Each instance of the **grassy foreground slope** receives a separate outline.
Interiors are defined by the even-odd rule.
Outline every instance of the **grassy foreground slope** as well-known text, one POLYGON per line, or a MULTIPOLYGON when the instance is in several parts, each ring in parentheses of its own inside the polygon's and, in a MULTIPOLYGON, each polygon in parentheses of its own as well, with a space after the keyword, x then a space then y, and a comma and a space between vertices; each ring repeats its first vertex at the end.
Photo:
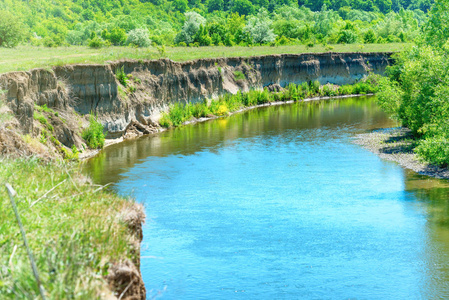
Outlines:
POLYGON ((31 249, 34 254, 44 289, 48 299, 103 299, 112 297, 106 277, 112 264, 127 259, 133 260, 136 252, 133 248, 134 241, 125 222, 127 215, 132 209, 133 203, 110 193, 105 191, 101 186, 92 185, 74 166, 66 163, 44 163, 36 159, 23 159, 11 160, 0 158, 0 299, 39 299, 39 290, 33 275, 21 235, 4 184, 9 182, 17 192, 16 201, 31 249))
POLYGON ((22 46, 15 48, 0 48, 0 73, 15 71, 27 71, 33 68, 44 68, 59 65, 86 63, 97 63, 102 64, 108 61, 112 61, 122 59, 158 59, 163 57, 171 59, 175 61, 184 61, 203 58, 232 57, 244 57, 277 54, 286 54, 317 53, 330 51, 337 52, 379 52, 402 51, 410 45, 406 43, 392 43, 390 44, 366 44, 362 45, 356 44, 338 44, 330 46, 317 45, 313 47, 308 47, 304 45, 282 46, 273 47, 269 46, 241 47, 242 46, 226 47, 222 46, 212 47, 166 47, 164 53, 154 47, 144 48, 120 47, 115 46, 107 48, 94 49, 84 46, 59 47, 57 48, 22 46))

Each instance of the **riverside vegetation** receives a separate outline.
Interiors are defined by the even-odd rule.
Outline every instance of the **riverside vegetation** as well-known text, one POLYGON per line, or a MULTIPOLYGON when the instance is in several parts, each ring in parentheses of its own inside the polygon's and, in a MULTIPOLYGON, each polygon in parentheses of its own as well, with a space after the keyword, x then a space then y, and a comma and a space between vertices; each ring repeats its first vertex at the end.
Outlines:
POLYGON ((136 243, 125 222, 128 212, 133 209, 134 203, 104 190, 102 186, 93 185, 82 175, 76 165, 59 162, 43 162, 36 158, 9 159, 0 158, 0 187, 0 274, 0 294, 2 299, 39 299, 39 289, 34 278, 19 229, 4 186, 5 182, 11 183, 17 193, 15 200, 27 234, 29 243, 35 258, 43 287, 48 298, 53 299, 94 299, 111 297, 110 284, 106 279, 112 265, 126 258, 137 260, 136 243))
MULTIPOLYGON (((239 91, 235 94, 226 94, 215 100, 205 100, 200 103, 175 104, 171 106, 168 112, 163 114, 159 122, 162 127, 176 127, 187 121, 196 118, 223 116, 246 107, 250 107, 263 104, 281 101, 300 101, 307 98, 327 96, 331 97, 336 96, 373 93, 377 91, 378 75, 370 74, 371 75, 352 85, 348 85, 338 86, 330 84, 321 86, 318 81, 305 82, 298 85, 291 83, 285 89, 279 87, 277 92, 270 92, 266 87, 263 91, 257 90, 252 90, 246 93, 243 93, 239 91)), ((237 77, 245 76, 244 73, 234 74, 237 77)))
POLYGON ((383 109, 389 113, 406 127, 410 129, 416 141, 414 150, 423 161, 439 166, 445 167, 449 166, 449 26, 446 21, 449 16, 449 0, 437 0, 429 15, 429 19, 424 27, 424 31, 413 47, 396 55, 396 64, 386 69, 388 78, 381 80, 379 96, 379 103, 383 109))

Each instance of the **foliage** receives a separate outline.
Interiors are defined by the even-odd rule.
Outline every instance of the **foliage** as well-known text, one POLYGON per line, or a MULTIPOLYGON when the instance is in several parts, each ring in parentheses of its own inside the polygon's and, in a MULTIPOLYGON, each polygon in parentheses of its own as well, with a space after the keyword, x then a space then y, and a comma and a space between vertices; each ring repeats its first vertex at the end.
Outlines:
POLYGON ((272 42, 275 40, 276 36, 270 26, 272 22, 269 18, 268 13, 265 9, 261 9, 257 15, 258 16, 253 16, 249 18, 248 23, 245 28, 245 29, 249 34, 251 38, 253 43, 258 44, 264 44, 272 42))
POLYGON ((115 27, 109 32, 106 28, 102 31, 101 36, 103 40, 108 41, 113 45, 117 46, 125 44, 127 37, 126 33, 124 29, 117 27, 115 27))
POLYGON ((439 47, 443 46, 448 40, 449 36, 449 22, 448 24, 449 16, 449 0, 436 0, 429 15, 429 20, 425 27, 425 39, 428 44, 439 47))
POLYGON ((217 99, 194 104, 188 103, 184 105, 178 103, 171 106, 168 112, 163 113, 159 123, 163 128, 176 127, 193 118, 197 118, 219 116, 223 116, 227 115, 231 112, 236 111, 244 107, 248 107, 278 101, 286 101, 290 100, 299 101, 307 98, 319 96, 335 96, 353 94, 362 94, 373 93, 377 91, 378 76, 372 75, 352 85, 338 86, 328 84, 322 87, 318 81, 304 82, 299 85, 291 84, 278 93, 271 93, 266 89, 261 91, 257 90, 252 90, 246 93, 238 91, 235 95, 227 94, 221 96, 217 99))
POLYGON ((130 45, 134 45, 140 47, 148 47, 152 44, 149 38, 149 34, 147 29, 141 28, 137 28, 132 30, 128 33, 128 37, 125 44, 130 45))
POLYGON ((88 40, 88 45, 91 49, 92 48, 96 49, 104 47, 106 44, 104 40, 99 37, 95 35, 94 37, 88 40))
POLYGON ((120 67, 122 68, 117 68, 116 73, 116 77, 119 82, 125 87, 127 87, 129 82, 129 78, 128 77, 124 71, 124 66, 120 67))
POLYGON ((185 42, 188 45, 194 42, 194 38, 197 34, 200 29, 200 26, 204 26, 206 22, 205 18, 202 17, 202 16, 195 12, 189 12, 184 14, 186 19, 182 28, 181 32, 177 35, 175 39, 175 43, 185 42))
POLYGON ((418 145, 415 150, 420 157, 426 161, 436 165, 449 166, 449 146, 448 142, 449 134, 449 45, 444 39, 447 34, 444 30, 444 24, 435 19, 436 16, 444 16, 447 12, 449 2, 445 0, 437 0, 432 10, 430 19, 426 25, 423 38, 419 44, 396 56, 396 64, 388 69, 389 78, 380 83, 379 101, 382 108, 389 112, 405 126, 411 129, 412 133, 418 138, 418 145), (443 38, 443 41, 437 41, 434 37, 443 38))
POLYGON ((96 117, 91 114, 89 117, 89 125, 82 133, 82 137, 86 142, 89 147, 93 149, 103 148, 105 140, 105 135, 103 131, 104 130, 103 125, 99 122, 98 121, 96 117))
POLYGON ((239 71, 234 71, 234 78, 236 81, 241 80, 245 80, 246 78, 246 77, 243 72, 239 71))
POLYGON ((23 37, 21 21, 15 16, 11 13, 7 11, 0 10, 0 47, 14 47, 19 44, 23 37))
MULTIPOLYGON (((42 0, 38 1, 4 1, 0 7, 15 20, 1 23, 10 27, 20 28, 23 33, 10 35, 14 40, 13 46, 22 40, 33 45, 44 45, 48 47, 58 47, 64 45, 89 45, 95 49, 109 45, 116 46, 130 44, 147 48, 150 40, 157 45, 171 46, 183 43, 193 46, 221 45, 232 46, 236 45, 269 44, 273 43, 276 35, 286 37, 275 44, 282 45, 288 44, 351 43, 355 41, 373 43, 409 42, 417 38, 421 25, 426 21, 426 15, 422 10, 427 11, 432 0, 368 0, 335 1, 319 0, 315 1, 265 0, 235 0, 231 1, 217 0, 202 1, 196 0, 147 0, 95 1, 42 0), (355 30, 345 28, 349 22, 355 30), (371 32, 375 33, 375 40, 371 32)), ((431 12, 432 20, 441 25, 440 34, 436 32, 435 39, 441 41, 444 36, 446 15, 431 12)), ((7 29, 8 34, 15 31, 7 29)), ((0 20, 8 20, 2 16, 0 20)))

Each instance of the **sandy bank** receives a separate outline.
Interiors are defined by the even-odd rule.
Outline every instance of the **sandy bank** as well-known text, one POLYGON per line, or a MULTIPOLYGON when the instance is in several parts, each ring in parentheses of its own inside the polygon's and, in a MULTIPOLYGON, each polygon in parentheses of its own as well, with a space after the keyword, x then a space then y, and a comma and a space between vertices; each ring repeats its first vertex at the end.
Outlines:
POLYGON ((449 171, 448 169, 430 165, 421 161, 413 151, 416 143, 409 129, 401 127, 399 128, 392 128, 376 130, 372 132, 356 135, 353 142, 378 155, 383 159, 396 162, 403 167, 414 171, 422 175, 445 179, 449 179, 449 171))

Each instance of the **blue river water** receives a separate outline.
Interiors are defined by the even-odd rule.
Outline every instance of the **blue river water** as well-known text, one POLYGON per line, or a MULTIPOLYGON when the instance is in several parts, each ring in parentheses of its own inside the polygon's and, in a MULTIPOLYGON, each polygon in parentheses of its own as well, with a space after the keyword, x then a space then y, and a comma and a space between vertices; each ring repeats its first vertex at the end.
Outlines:
POLYGON ((144 203, 147 216, 141 252, 141 269, 149 299, 432 299, 449 297, 449 185, 446 181, 425 177, 404 169, 395 163, 384 161, 352 142, 354 135, 376 129, 397 126, 376 106, 374 96, 314 102, 263 108, 204 123, 188 126, 106 148, 102 153, 85 164, 88 171, 98 183, 113 182, 114 189, 120 194, 131 195, 139 202, 144 203))

